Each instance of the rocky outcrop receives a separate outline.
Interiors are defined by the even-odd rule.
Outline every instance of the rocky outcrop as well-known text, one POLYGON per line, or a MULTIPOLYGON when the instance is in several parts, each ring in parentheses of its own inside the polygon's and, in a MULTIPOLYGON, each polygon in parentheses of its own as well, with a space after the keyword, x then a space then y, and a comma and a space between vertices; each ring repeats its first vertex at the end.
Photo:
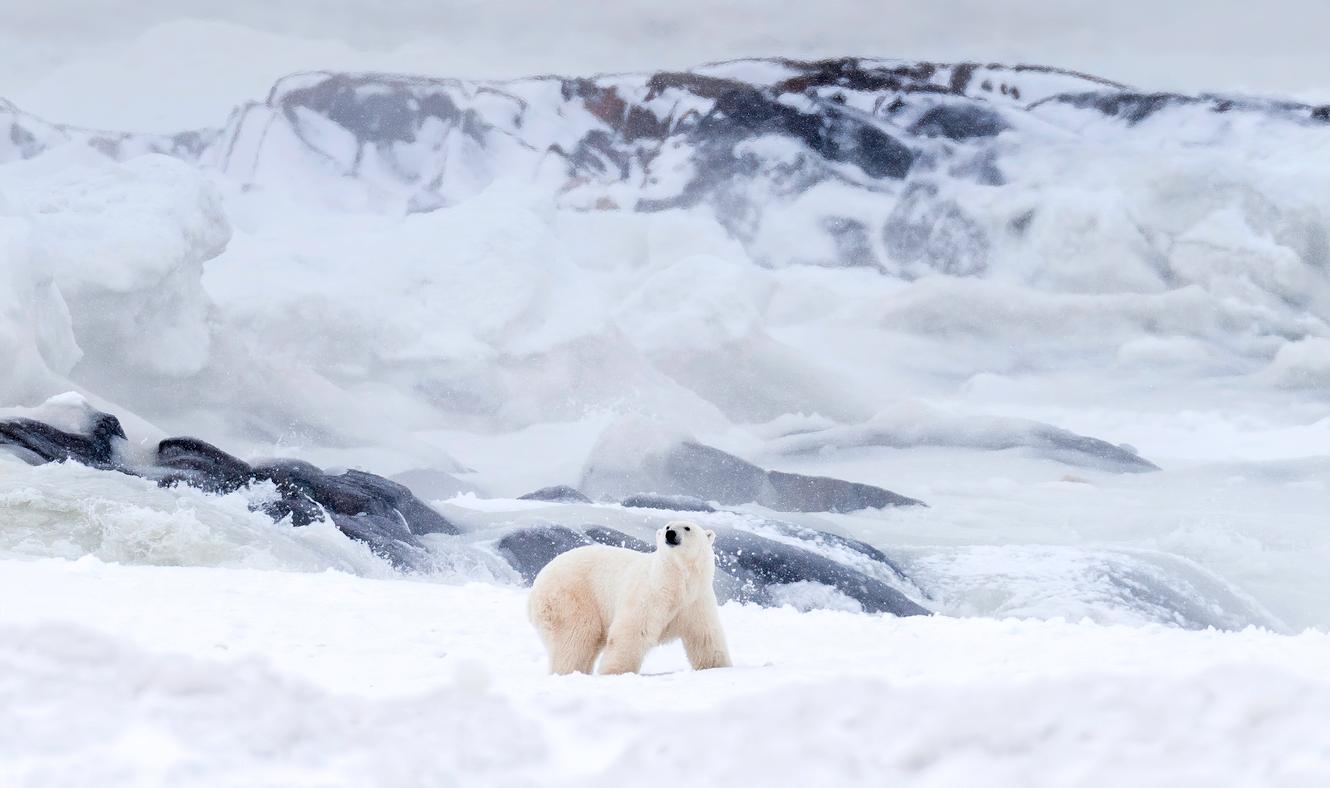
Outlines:
POLYGON ((84 432, 65 431, 40 421, 27 418, 0 420, 0 444, 23 459, 34 464, 72 460, 91 467, 107 469, 116 467, 117 444, 125 440, 125 435, 118 419, 108 414, 94 413, 84 432))
POLYGON ((590 499, 575 488, 567 485, 556 485, 538 489, 529 493, 519 496, 519 500, 543 501, 561 503, 591 503, 590 499))
POLYGON ((80 142, 118 159, 159 152, 223 171, 241 183, 304 195, 357 195, 357 202, 395 210, 431 210, 472 196, 499 177, 527 179, 559 206, 577 209, 651 211, 695 205, 709 211, 760 262, 771 266, 795 263, 869 267, 909 279, 932 272, 965 277, 985 272, 993 231, 967 213, 948 184, 1004 184, 1003 142, 1064 144, 1092 122, 1117 124, 1124 132, 1169 112, 1201 113, 1218 119, 1244 113, 1299 126, 1330 122, 1330 108, 1273 100, 1144 92, 1091 76, 1047 67, 848 58, 807 61, 774 58, 710 64, 687 71, 483 81, 382 74, 311 72, 281 78, 263 101, 236 107, 223 127, 165 135, 126 134, 74 128, 44 121, 0 100, 0 161, 31 157, 58 145, 80 142), (810 242, 795 249, 777 239, 792 237, 791 221, 810 242))
POLYGON ((768 470, 723 451, 688 438, 657 433, 630 421, 608 429, 588 460, 580 487, 596 496, 623 497, 626 505, 651 505, 655 508, 678 509, 677 501, 693 502, 685 511, 698 511, 697 503, 712 502, 728 505, 755 503, 778 512, 849 512, 871 508, 922 505, 921 501, 875 486, 832 478, 768 470))
POLYGON ((1127 445, 1121 445, 1032 420, 989 416, 956 416, 916 405, 895 411, 885 411, 866 423, 855 425, 829 425, 802 429, 774 438, 767 448, 778 455, 805 455, 824 454, 829 451, 873 446, 903 449, 922 447, 948 447, 982 451, 1011 451, 1068 465, 1121 473, 1150 472, 1160 468, 1127 445))
POLYGON ((159 442, 154 461, 146 465, 128 462, 118 448, 125 436, 116 417, 88 409, 82 431, 66 431, 33 418, 0 419, 0 447, 33 464, 72 461, 93 467, 152 479, 162 486, 186 484, 213 494, 229 494, 254 485, 271 484, 276 495, 256 498, 255 506, 276 520, 300 526, 328 519, 345 534, 369 545, 372 550, 401 569, 426 571, 434 565, 419 537, 430 534, 457 534, 459 529, 438 512, 414 496, 406 487, 374 474, 356 470, 332 474, 299 460, 273 460, 251 464, 195 438, 170 438, 159 442))

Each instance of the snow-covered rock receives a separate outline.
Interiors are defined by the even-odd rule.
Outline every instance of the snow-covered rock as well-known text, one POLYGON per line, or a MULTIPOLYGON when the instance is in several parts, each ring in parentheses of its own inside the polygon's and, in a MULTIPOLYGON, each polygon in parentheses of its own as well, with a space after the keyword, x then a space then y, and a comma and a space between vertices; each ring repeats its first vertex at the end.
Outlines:
POLYGON ((1013 450, 1067 464, 1124 472, 1156 471, 1158 467, 1127 447, 1030 420, 976 416, 952 416, 918 404, 909 404, 884 411, 865 423, 851 426, 829 424, 813 426, 791 424, 791 431, 777 436, 768 443, 768 450, 778 454, 825 453, 836 450, 875 446, 898 448, 923 447, 959 447, 989 451, 1013 450))
MULTIPOLYGON (((917 505, 922 502, 872 485, 765 469, 645 418, 629 417, 618 420, 606 430, 587 460, 580 487, 592 496, 618 497, 642 494, 688 497, 730 505, 756 503, 776 511, 797 512, 850 512, 862 509, 917 505)), ((671 508, 667 500, 659 508, 671 508)))

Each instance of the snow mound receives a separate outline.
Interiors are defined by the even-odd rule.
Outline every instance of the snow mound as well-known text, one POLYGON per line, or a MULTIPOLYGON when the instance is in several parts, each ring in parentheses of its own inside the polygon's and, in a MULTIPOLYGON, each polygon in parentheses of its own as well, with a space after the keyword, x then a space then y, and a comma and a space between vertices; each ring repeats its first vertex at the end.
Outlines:
POLYGON ((1319 745, 1325 730, 1322 716, 1330 711, 1330 689, 1282 675, 1236 668, 1208 672, 1183 681, 1152 677, 1103 677, 1039 682, 1038 691, 978 686, 897 688, 883 682, 852 680, 818 682, 684 716, 672 722, 705 738, 709 747, 646 732, 638 733, 604 774, 584 784, 609 787, 650 775, 648 784, 666 786, 687 783, 722 787, 751 781, 824 787, 897 785, 968 786, 981 774, 986 785, 1044 787, 1170 784, 1195 779, 1214 786, 1288 784, 1330 776, 1330 764, 1319 745))
POLYGON ((31 226, 24 219, 14 215, 14 210, 0 192, 0 363, 7 371, 0 383, 0 401, 7 404, 39 401, 61 389, 61 381, 76 365, 82 354, 74 334, 68 306, 52 275, 41 270, 35 261, 31 226))
POLYGON ((143 375, 156 380, 181 378, 199 372, 209 360, 211 302, 202 286, 203 263, 221 252, 231 235, 219 195, 200 172, 176 159, 163 156, 144 156, 121 163, 74 164, 48 172, 13 169, 20 177, 7 181, 0 236, 5 252, 0 255, 0 272, 11 280, 4 297, 16 300, 0 308, 10 326, 0 330, 0 345, 10 357, 12 373, 5 402, 36 400, 68 388, 67 376, 99 384, 105 394, 141 384, 143 375))
POLYGON ((537 721, 513 708, 511 703, 461 682, 449 690, 398 701, 351 700, 322 691, 256 662, 211 663, 183 657, 150 655, 115 640, 70 627, 46 626, 5 630, 0 655, 5 675, 0 681, 0 722, 9 731, 0 742, 0 757, 6 762, 6 782, 16 787, 61 784, 77 773, 79 780, 103 786, 144 785, 206 786, 225 781, 254 785, 388 786, 464 773, 471 777, 521 774, 548 758, 548 747, 537 721), (434 735, 418 737, 422 722, 434 735))
POLYGON ((1019 419, 973 416, 952 416, 920 403, 911 403, 882 412, 864 424, 849 426, 790 424, 795 431, 768 442, 768 450, 779 454, 826 453, 834 450, 872 446, 903 448, 923 446, 958 447, 997 451, 1014 449, 1067 464, 1117 471, 1138 472, 1157 470, 1156 466, 1129 450, 1100 439, 1079 435, 1050 425, 1019 419))
POLYGON ((1330 338, 1318 337, 1310 337, 1282 346, 1268 366, 1261 375, 1279 387, 1325 391, 1330 388, 1330 338))
POLYGON ((930 550, 923 554, 900 553, 904 566, 917 583, 928 590, 939 609, 953 615, 975 615, 995 617, 1087 619, 1098 623, 1133 625, 1157 624, 1192 629, 1208 628, 1238 630, 1252 625, 1281 632, 1288 628, 1253 598, 1218 576, 1181 557, 1155 551, 1033 545, 1005 545, 930 550))

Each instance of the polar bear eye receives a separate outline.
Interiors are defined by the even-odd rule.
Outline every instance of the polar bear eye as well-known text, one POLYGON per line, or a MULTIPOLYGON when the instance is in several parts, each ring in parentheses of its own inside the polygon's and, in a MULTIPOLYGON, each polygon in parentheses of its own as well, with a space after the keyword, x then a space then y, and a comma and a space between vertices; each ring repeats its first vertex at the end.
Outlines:
POLYGON ((686 531, 691 531, 691 529, 689 526, 685 526, 684 529, 686 531))

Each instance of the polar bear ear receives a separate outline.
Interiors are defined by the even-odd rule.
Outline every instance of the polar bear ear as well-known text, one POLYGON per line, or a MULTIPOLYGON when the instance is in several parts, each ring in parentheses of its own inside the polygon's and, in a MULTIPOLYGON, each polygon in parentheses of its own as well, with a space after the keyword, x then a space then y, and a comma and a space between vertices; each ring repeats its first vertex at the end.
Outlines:
POLYGON ((706 534, 708 541, 714 543, 715 538, 716 534, 713 530, 706 530, 706 534))

